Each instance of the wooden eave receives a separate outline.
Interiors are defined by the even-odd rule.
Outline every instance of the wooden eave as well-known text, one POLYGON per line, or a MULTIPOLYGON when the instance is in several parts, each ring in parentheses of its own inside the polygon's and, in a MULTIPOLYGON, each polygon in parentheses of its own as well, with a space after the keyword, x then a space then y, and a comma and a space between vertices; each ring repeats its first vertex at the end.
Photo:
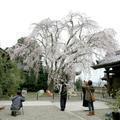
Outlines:
POLYGON ((116 62, 107 63, 103 64, 99 64, 92 66, 91 67, 95 69, 104 68, 110 68, 120 66, 120 61, 116 61, 116 62))

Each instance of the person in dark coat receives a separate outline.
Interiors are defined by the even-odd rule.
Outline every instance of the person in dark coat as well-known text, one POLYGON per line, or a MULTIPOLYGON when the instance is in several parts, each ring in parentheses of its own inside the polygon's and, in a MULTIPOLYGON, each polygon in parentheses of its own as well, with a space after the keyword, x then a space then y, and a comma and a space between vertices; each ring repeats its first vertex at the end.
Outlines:
POLYGON ((60 105, 61 111, 64 111, 66 106, 67 96, 67 87, 65 83, 64 82, 60 83, 63 85, 61 85, 60 98, 60 105))
POLYGON ((15 95, 12 99, 11 110, 11 114, 12 116, 16 116, 17 110, 18 112, 21 108, 22 107, 23 107, 22 101, 23 103, 25 101, 25 97, 22 96, 21 91, 18 91, 16 97, 15 95))
MULTIPOLYGON (((88 101, 85 99, 86 89, 84 85, 82 86, 83 98, 83 107, 88 107, 88 101)), ((85 81, 84 80, 84 82, 85 82, 85 81)))

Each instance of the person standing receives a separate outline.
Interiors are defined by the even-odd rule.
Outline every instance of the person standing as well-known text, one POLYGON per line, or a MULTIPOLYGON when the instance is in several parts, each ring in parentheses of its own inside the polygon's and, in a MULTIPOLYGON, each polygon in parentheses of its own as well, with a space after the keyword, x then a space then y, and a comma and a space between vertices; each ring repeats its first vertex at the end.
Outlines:
POLYGON ((85 80, 82 86, 83 99, 83 105, 82 103, 83 107, 88 107, 88 102, 85 98, 86 90, 85 88, 87 84, 87 80, 86 82, 85 80))
POLYGON ((66 106, 67 96, 67 86, 64 82, 60 83, 63 85, 61 85, 60 98, 60 105, 61 111, 64 111, 66 106))
POLYGON ((22 102, 26 101, 25 100, 25 98, 26 97, 22 96, 21 91, 18 91, 16 97, 15 95, 12 99, 11 109, 10 107, 11 111, 11 115, 14 116, 16 116, 16 114, 23 106, 22 102))
POLYGON ((93 81, 89 80, 85 88, 86 88, 86 91, 85 98, 88 102, 89 113, 87 114, 88 116, 95 115, 94 106, 92 99, 92 93, 93 95, 95 90, 93 86, 92 87, 92 82, 93 81))

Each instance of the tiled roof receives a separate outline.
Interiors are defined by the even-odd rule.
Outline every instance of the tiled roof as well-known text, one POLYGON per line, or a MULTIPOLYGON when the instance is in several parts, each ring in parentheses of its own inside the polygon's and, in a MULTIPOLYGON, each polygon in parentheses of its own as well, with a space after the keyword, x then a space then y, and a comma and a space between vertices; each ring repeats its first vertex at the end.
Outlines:
POLYGON ((99 61, 99 63, 93 66, 91 66, 95 69, 109 67, 107 68, 120 65, 120 50, 118 51, 117 51, 108 55, 106 55, 106 56, 103 60, 99 61))

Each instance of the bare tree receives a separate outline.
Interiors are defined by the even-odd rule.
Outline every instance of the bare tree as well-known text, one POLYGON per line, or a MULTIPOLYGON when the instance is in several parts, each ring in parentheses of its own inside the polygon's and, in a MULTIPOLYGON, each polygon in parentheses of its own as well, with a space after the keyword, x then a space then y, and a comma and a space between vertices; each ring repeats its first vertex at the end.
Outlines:
POLYGON ((48 71, 49 75, 49 82, 54 81, 58 82, 62 77, 64 73, 64 75, 68 75, 71 77, 68 79, 73 79, 75 74, 75 68, 78 67, 83 71, 84 70, 88 70, 90 67, 92 63, 94 58, 95 58, 99 59, 102 54, 99 52, 104 49, 104 53, 113 51, 116 47, 116 41, 114 38, 115 34, 114 30, 110 29, 108 29, 100 30, 96 22, 85 16, 78 13, 70 13, 68 16, 61 20, 53 20, 49 19, 49 18, 44 20, 39 23, 35 24, 35 26, 31 35, 30 34, 31 39, 38 41, 39 44, 42 50, 43 59, 48 71))

